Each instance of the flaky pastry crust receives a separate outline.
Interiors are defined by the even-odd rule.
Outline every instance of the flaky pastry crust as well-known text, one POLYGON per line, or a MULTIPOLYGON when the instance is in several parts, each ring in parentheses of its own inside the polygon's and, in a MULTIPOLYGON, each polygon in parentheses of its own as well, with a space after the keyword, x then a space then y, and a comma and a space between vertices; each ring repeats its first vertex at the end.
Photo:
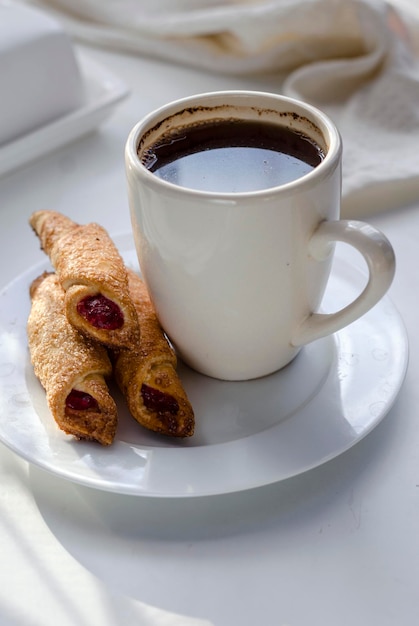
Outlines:
POLYGON ((114 372, 116 380, 127 401, 131 414, 140 424, 148 429, 171 436, 184 437, 193 435, 195 421, 192 407, 176 371, 176 355, 167 340, 157 318, 145 285, 136 273, 128 269, 128 275, 130 294, 138 315, 141 328, 140 343, 129 350, 114 353, 114 372))
POLYGON ((57 276, 52 273, 44 273, 31 284, 30 291, 32 304, 27 324, 27 330, 30 354, 35 373, 46 391, 47 402, 52 415, 58 425, 63 431, 80 439, 94 440, 104 445, 110 445, 114 439, 117 423, 117 411, 115 403, 109 393, 105 379, 112 374, 112 366, 106 348, 90 340, 81 334, 68 322, 64 308, 65 295, 57 276), (87 410, 76 410, 68 404, 68 396, 74 391, 91 396, 96 401, 94 407, 87 410))
POLYGON ((138 342, 140 332, 137 313, 129 295, 127 275, 124 263, 115 245, 104 228, 94 223, 83 225, 77 224, 67 217, 55 211, 40 210, 31 215, 30 224, 40 239, 41 247, 49 257, 65 293, 65 309, 69 322, 81 332, 110 347, 117 348, 127 348, 138 342), (105 328, 93 322, 80 312, 80 305, 98 296, 117 306, 121 314, 121 326, 114 328, 105 328))

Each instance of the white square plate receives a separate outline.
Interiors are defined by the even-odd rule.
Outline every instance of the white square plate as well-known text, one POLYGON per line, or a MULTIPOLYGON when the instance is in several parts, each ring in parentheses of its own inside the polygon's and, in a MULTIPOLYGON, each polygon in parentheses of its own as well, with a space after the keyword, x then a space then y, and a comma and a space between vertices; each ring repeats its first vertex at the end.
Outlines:
POLYGON ((85 87, 86 98, 84 105, 70 113, 12 142, 0 147, 0 177, 32 161, 40 156, 47 154, 60 147, 77 139, 98 127, 110 115, 117 104, 129 94, 128 88, 123 82, 87 56, 79 53, 77 57, 85 87))

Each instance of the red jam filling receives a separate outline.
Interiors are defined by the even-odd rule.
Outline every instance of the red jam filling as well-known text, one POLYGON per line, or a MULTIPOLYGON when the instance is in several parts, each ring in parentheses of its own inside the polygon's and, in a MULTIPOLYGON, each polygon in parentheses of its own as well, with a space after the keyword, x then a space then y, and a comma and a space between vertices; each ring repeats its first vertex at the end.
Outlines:
POLYGON ((86 297, 78 302, 77 307, 78 313, 95 328, 107 330, 114 330, 122 327, 124 320, 123 315, 118 305, 101 294, 100 293, 95 295, 86 297))
POLYGON ((72 390, 66 399, 66 407, 73 410, 79 411, 94 410, 99 408, 98 402, 88 393, 72 389, 72 390))
POLYGON ((141 391, 141 395, 146 408, 159 414, 167 414, 176 415, 179 410, 179 405, 176 399, 170 395, 160 391, 145 384, 142 384, 141 391))

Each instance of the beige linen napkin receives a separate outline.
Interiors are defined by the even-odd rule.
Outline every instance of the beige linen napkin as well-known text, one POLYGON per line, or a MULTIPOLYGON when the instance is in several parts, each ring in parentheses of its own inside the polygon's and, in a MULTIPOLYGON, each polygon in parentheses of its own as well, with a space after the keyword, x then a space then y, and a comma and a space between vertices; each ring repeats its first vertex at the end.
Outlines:
POLYGON ((238 75, 274 72, 278 82, 277 91, 311 102, 330 114, 341 132, 344 144, 343 181, 343 213, 353 218, 378 210, 397 206, 419 197, 419 11, 416 0, 393 0, 392 5, 379 0, 152 0, 33 0, 32 4, 55 11, 76 38, 96 44, 160 58, 225 74, 238 75))

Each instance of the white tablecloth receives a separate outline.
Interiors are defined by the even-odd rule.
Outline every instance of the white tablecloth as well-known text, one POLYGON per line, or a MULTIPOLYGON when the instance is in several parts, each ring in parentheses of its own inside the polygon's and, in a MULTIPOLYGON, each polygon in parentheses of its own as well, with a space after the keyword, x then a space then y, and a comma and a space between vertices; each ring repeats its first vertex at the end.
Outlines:
MULTIPOLYGON (((410 342, 410 365, 402 391, 384 421, 357 446, 313 471, 284 482, 250 492, 191 500, 151 500, 103 493, 69 483, 24 462, 0 445, 0 623, 4 626, 232 626, 325 626, 416 625, 419 611, 419 449, 418 392, 419 362, 419 334, 417 321, 419 200, 391 211, 375 214, 371 221, 385 232, 396 250, 398 270, 389 294, 404 319, 410 342)), ((229 88, 272 89, 271 77, 230 77, 122 54, 90 49, 91 56, 108 66, 131 86, 132 94, 100 130, 0 180, 0 288, 44 257, 27 223, 30 212, 51 207, 80 221, 97 220, 114 235, 130 230, 123 160, 124 141, 131 127, 142 115, 167 101, 196 92, 229 88)))

